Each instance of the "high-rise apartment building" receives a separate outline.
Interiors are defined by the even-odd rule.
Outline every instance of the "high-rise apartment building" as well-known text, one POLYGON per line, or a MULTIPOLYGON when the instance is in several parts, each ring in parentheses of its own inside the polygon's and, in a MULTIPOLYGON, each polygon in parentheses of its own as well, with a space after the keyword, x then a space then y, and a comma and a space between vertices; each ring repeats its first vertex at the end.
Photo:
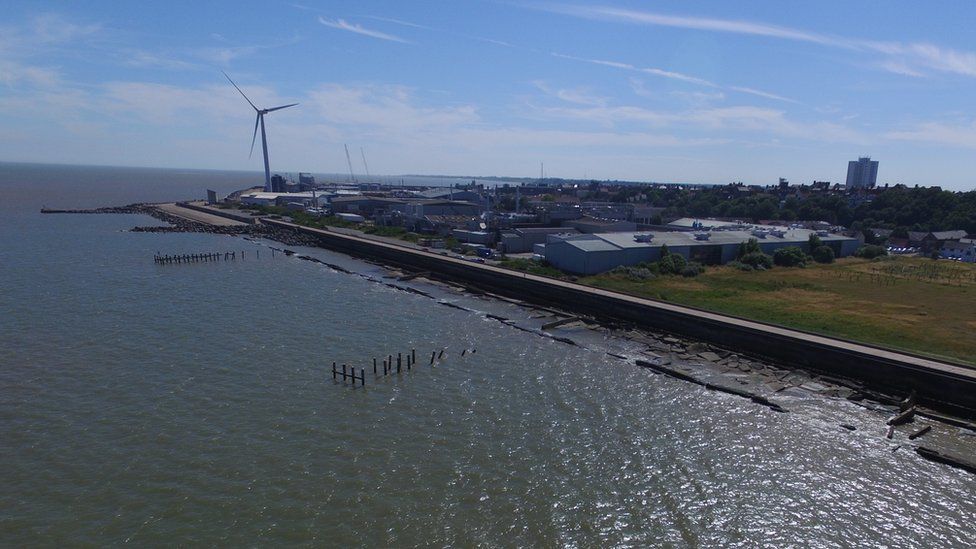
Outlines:
POLYGON ((846 183, 847 189, 854 189, 873 188, 876 184, 879 161, 871 161, 870 157, 861 157, 856 161, 850 161, 848 167, 847 178, 846 183))

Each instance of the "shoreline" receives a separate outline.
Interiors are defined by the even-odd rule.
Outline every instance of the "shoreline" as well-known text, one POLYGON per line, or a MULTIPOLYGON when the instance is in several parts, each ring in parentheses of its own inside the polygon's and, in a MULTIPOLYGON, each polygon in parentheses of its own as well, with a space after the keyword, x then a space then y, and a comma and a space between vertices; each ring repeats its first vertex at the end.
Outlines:
POLYGON ((224 224, 228 221, 220 212, 212 214, 222 225, 213 225, 201 220, 214 208, 186 203, 169 204, 140 204, 91 210, 68 210, 63 213, 127 213, 146 214, 172 225, 168 227, 135 227, 135 232, 198 232, 266 238, 290 245, 302 245, 330 249, 383 264, 429 274, 427 278, 435 278, 537 305, 547 306, 599 319, 609 324, 618 323, 648 328, 704 342, 729 351, 797 366, 842 379, 854 380, 882 393, 906 394, 917 390, 919 402, 970 419, 976 418, 976 369, 968 366, 764 323, 568 282, 453 258, 382 238, 354 234, 350 231, 316 229, 269 218, 254 219, 254 223, 224 224), (187 218, 173 214, 180 208, 188 209, 187 218))
MULTIPOLYGON (((893 452, 903 448, 913 451, 923 458, 972 472, 976 463, 970 456, 975 455, 976 424, 911 404, 911 398, 903 399, 874 391, 857 382, 818 374, 804 369, 737 354, 711 345, 625 325, 617 325, 470 287, 453 280, 440 278, 431 273, 402 270, 364 258, 355 259, 385 268, 388 274, 378 277, 300 253, 295 258, 320 264, 336 272, 354 275, 390 288, 434 300, 437 304, 468 312, 516 330, 618 359, 623 364, 699 386, 709 392, 722 393, 750 401, 759 407, 778 413, 809 413, 811 406, 818 409, 829 401, 846 402, 864 410, 877 430, 875 436, 885 441, 893 452), (452 300, 457 296, 496 303, 516 305, 521 314, 498 314, 452 300), (905 417, 906 401, 910 417, 905 417), (890 436, 885 436, 885 429, 891 429, 890 436), (907 419, 894 422, 900 416, 907 419)), ((836 428, 848 431, 863 430, 848 423, 837 421, 836 428)), ((273 248, 273 244, 259 243, 273 248)))
POLYGON ((860 381, 878 391, 906 395, 915 390, 919 401, 936 409, 944 409, 968 418, 976 417, 976 369, 966 366, 762 323, 566 282, 474 263, 387 242, 337 232, 310 228, 275 220, 262 220, 262 224, 267 224, 316 241, 322 247, 418 271, 428 271, 439 277, 461 281, 481 289, 539 304, 632 324, 699 340, 736 352, 792 364, 828 375, 860 381))
MULTIPOLYGON (((976 420, 976 369, 965 365, 941 361, 926 357, 678 305, 448 257, 387 239, 354 234, 350 231, 315 229, 268 218, 255 219, 253 224, 214 226, 199 220, 184 218, 163 210, 159 204, 137 204, 118 208, 100 208, 95 213, 146 213, 175 227, 135 229, 157 232, 202 232, 266 238, 286 244, 326 248, 385 265, 429 273, 428 278, 460 283, 464 287, 482 292, 490 292, 520 302, 550 307, 598 319, 607 324, 618 323, 646 328, 700 341, 740 354, 800 367, 836 378, 854 381, 880 393, 907 395, 917 391, 918 401, 934 409, 976 420)), ((215 209, 193 204, 175 203, 175 207, 198 213, 215 209)))
MULTIPOLYGON (((520 294, 495 282, 489 284, 433 268, 417 268, 400 258, 367 252, 377 247, 458 264, 477 270, 503 271, 508 280, 540 277, 460 260, 378 239, 310 228, 268 219, 254 224, 209 225, 196 216, 181 217, 167 211, 158 204, 135 204, 123 207, 65 211, 56 213, 109 213, 144 214, 174 225, 170 227, 148 227, 156 232, 197 232, 234 235, 260 245, 258 238, 294 245, 334 250, 387 269, 390 275, 379 278, 299 253, 296 258, 317 263, 338 272, 353 274, 392 288, 433 299, 438 304, 472 312, 524 332, 601 353, 655 373, 699 385, 705 389, 744 398, 774 412, 790 412, 780 404, 783 396, 789 401, 803 395, 845 400, 891 421, 907 409, 922 420, 923 430, 917 431, 918 421, 897 426, 898 439, 889 441, 894 451, 906 444, 922 457, 972 471, 970 438, 958 434, 976 434, 970 410, 919 395, 919 407, 915 407, 915 397, 904 398, 889 395, 906 393, 857 379, 771 356, 767 353, 744 352, 725 341, 719 343, 600 312, 580 312, 573 302, 550 300, 531 293, 520 294), (512 319, 471 309, 452 302, 448 296, 461 294, 474 298, 508 302, 533 313, 529 318, 542 320, 512 319), (549 327, 563 328, 566 323, 573 329, 596 330, 629 346, 627 353, 598 343, 594 349, 557 333, 550 333, 549 327), (949 442, 949 447, 924 447, 920 442, 911 442, 934 427, 940 432, 936 442, 949 442), (335 246, 335 239, 359 244, 351 250, 335 246), (412 287, 411 281, 426 286, 412 287)), ((185 204, 166 204, 174 213, 185 204)), ((600 294, 611 294, 604 290, 581 287, 600 294)), ((187 208, 206 213, 206 207, 187 208)), ((838 424, 844 429, 853 430, 848 424, 838 424)), ((621 293, 615 298, 628 298, 621 293)), ((569 284, 553 280, 558 285, 569 284)))

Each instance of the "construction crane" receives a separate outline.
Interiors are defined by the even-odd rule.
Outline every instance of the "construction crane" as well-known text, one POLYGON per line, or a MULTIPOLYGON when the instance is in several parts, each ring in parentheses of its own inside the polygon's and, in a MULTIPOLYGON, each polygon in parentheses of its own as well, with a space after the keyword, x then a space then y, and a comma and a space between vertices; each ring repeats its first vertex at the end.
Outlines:
POLYGON ((364 168, 367 179, 369 179, 370 175, 364 151, 362 147, 360 147, 362 158, 364 164, 364 168))
POLYGON ((356 178, 354 174, 350 155, 348 150, 348 146, 344 144, 345 152, 347 158, 347 162, 352 182, 357 183, 356 178))

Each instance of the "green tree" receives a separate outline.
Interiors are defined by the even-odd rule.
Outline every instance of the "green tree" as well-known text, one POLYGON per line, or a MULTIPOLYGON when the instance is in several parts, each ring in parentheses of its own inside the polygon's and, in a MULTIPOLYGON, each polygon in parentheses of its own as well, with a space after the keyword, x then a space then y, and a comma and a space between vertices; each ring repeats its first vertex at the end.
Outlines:
POLYGON ((787 246, 789 247, 780 248, 775 251, 773 255, 773 260, 776 265, 790 267, 805 267, 807 260, 807 255, 802 249, 796 246, 787 246))
POLYGON ((670 254, 658 261, 658 265, 659 271, 663 274, 680 274, 687 265, 687 262, 683 256, 679 254, 670 254))
POLYGON ((867 259, 873 259, 882 256, 887 255, 887 251, 884 247, 876 245, 866 245, 861 247, 855 252, 855 256, 867 259))
POLYGON ((831 263, 835 260, 835 255, 833 249, 827 245, 823 245, 813 249, 812 256, 816 262, 826 264, 831 263))
POLYGON ((737 258, 741 258, 749 254, 757 253, 761 253, 761 249, 758 242, 757 238, 749 238, 748 241, 741 243, 738 250, 737 258))
POLYGON ((774 262, 772 257, 760 251, 754 251, 741 256, 738 260, 740 263, 748 265, 758 270, 763 270, 772 269, 774 262))
POLYGON ((808 241, 808 246, 811 253, 815 250, 823 245, 821 238, 817 234, 812 232, 809 236, 808 241))

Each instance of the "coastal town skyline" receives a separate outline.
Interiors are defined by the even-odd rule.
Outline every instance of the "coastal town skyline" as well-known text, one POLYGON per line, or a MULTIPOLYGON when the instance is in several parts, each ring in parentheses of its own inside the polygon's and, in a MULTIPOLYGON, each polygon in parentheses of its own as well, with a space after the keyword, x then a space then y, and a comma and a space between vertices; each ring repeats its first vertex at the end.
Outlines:
POLYGON ((0 135, 5 161, 261 170, 261 158, 247 155, 253 115, 220 73, 225 70, 260 104, 300 103, 299 107, 278 114, 268 130, 272 171, 345 172, 344 144, 363 150, 373 173, 534 176, 544 167, 549 177, 704 183, 772 184, 781 176, 799 184, 821 179, 843 183, 848 160, 866 155, 883 162, 877 183, 937 186, 953 190, 972 190, 969 160, 976 145, 976 127, 968 108, 976 71, 976 54, 964 27, 975 9, 967 5, 943 6, 940 11, 915 9, 907 3, 797 7, 783 15, 760 3, 737 5, 662 3, 650 6, 621 2, 598 6, 575 3, 471 2, 462 11, 386 2, 283 3, 275 7, 221 3, 198 8, 198 18, 176 20, 169 7, 99 3, 85 9, 59 4, 12 2, 0 44, 0 109, 7 122, 0 135), (876 23, 862 30, 837 23, 865 17, 876 23))

